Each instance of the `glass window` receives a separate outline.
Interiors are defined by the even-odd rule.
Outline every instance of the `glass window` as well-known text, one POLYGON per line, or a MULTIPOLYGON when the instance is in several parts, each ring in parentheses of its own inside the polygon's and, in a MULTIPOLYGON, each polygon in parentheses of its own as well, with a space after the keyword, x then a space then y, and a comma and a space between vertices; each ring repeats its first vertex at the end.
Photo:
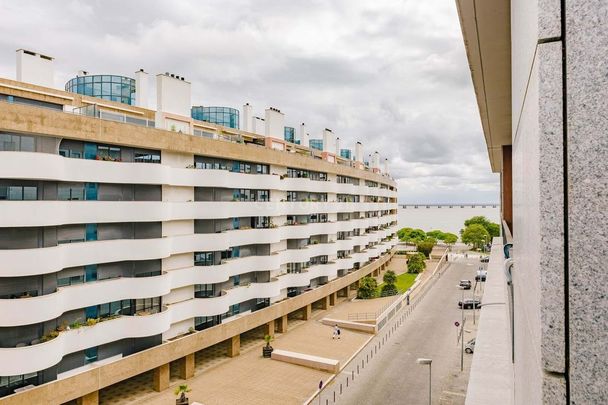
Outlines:
POLYGON ((85 349, 84 353, 85 357, 85 363, 90 363, 98 360, 98 347, 93 347, 91 348, 85 349))
POLYGON ((214 265, 214 252, 195 252, 194 255, 194 262, 195 266, 210 266, 214 265))

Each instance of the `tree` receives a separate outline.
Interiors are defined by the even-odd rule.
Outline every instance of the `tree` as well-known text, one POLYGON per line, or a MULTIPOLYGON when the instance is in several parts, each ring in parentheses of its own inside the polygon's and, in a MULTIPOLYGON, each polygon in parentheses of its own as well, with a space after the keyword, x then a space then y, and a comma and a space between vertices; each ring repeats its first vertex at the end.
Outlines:
POLYGON ((437 240, 444 240, 446 233, 440 230, 433 230, 426 233, 427 237, 429 237, 433 238, 437 240))
POLYGON ((401 228, 397 233, 400 240, 407 243, 416 243, 426 238, 426 233, 421 229, 405 228, 401 228))
POLYGON ((462 238, 463 243, 474 246, 475 248, 479 248, 490 241, 490 235, 486 229, 481 224, 473 223, 465 228, 462 233, 462 238))
POLYGON ((410 235, 408 234, 414 229, 406 227, 404 228, 402 228, 397 231, 397 235, 400 240, 405 241, 406 235, 410 235))
POLYGON ((367 299, 374 298, 376 294, 377 286, 378 288, 377 282, 375 279, 369 276, 367 276, 362 278, 359 282, 359 287, 357 293, 357 298, 363 299, 367 299))
POLYGON ((384 284, 382 285, 381 294, 382 297, 396 295, 398 292, 396 285, 397 277, 394 271, 389 270, 383 275, 383 280, 384 284))
POLYGON ((426 267, 425 258, 424 254, 420 253, 418 253, 409 258, 408 263, 408 272, 411 273, 419 273, 423 271, 426 267))
MULTIPOLYGON (((491 237, 498 237, 500 234, 500 226, 497 224, 490 221, 484 216, 475 216, 470 218, 464 222, 465 228, 469 226, 474 224, 478 224, 484 227, 491 237)), ((465 231, 461 230, 461 234, 465 231)))
POLYGON ((456 243, 458 239, 458 236, 454 234, 450 233, 445 233, 444 235, 443 242, 449 245, 452 245, 456 243))
POLYGON ((417 251, 421 253, 423 253, 426 258, 429 258, 433 248, 436 244, 436 240, 433 238, 429 237, 424 240, 417 243, 417 251))

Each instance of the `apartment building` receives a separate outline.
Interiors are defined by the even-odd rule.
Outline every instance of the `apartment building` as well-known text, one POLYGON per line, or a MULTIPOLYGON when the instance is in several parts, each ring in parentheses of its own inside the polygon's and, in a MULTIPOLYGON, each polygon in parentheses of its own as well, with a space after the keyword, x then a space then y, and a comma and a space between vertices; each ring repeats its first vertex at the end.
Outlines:
MULTIPOLYGON (((52 58, 22 49, 17 51, 17 80, 0 79, 0 358, 0 403, 97 403, 99 389, 154 369, 154 386, 160 391, 168 386, 168 365, 178 360, 183 366, 185 379, 191 376, 195 352, 225 340, 229 356, 239 355, 240 333, 265 325, 269 334, 286 329, 287 314, 302 310, 306 319, 314 302, 330 305, 360 279, 385 267, 396 241, 397 184, 375 158, 371 167, 364 166, 360 142, 354 161, 341 157, 330 132, 324 130, 325 150, 310 149, 308 142, 295 143, 284 140, 284 114, 272 107, 265 111, 265 134, 250 132, 255 119, 248 104, 244 105, 242 130, 192 118, 190 84, 182 77, 166 73, 156 76, 157 109, 146 108, 148 74, 141 69, 133 79, 112 75, 90 75, 84 71, 66 84, 67 92, 53 87, 52 58)), ((302 123, 300 141, 309 137, 302 123)))
POLYGON ((491 304, 482 308, 466 401, 467 405, 488 404, 608 404, 608 314, 607 297, 608 273, 604 269, 608 251, 607 222, 608 161, 606 103, 608 96, 606 57, 608 50, 608 3, 598 0, 565 1, 507 0, 482 1, 456 0, 491 167, 501 178, 503 241, 495 240, 483 301, 491 304))

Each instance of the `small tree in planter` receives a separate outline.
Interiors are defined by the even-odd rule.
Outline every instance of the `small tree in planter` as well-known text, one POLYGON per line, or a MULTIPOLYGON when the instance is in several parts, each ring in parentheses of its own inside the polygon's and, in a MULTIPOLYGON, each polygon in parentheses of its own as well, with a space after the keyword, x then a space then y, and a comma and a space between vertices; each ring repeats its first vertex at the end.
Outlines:
POLYGON ((175 390, 175 395, 179 396, 176 400, 176 405, 189 405, 189 400, 186 396, 186 393, 191 391, 187 384, 180 384, 175 390))
POLYGON ((267 335, 264 336, 264 341, 266 342, 266 346, 263 347, 263 357, 266 358, 270 358, 274 347, 270 346, 270 342, 274 339, 273 338, 272 336, 267 334, 267 335))
POLYGON ((390 296, 398 294, 398 291, 396 286, 397 276, 392 270, 388 270, 383 277, 384 284, 381 290, 381 296, 383 297, 390 296))

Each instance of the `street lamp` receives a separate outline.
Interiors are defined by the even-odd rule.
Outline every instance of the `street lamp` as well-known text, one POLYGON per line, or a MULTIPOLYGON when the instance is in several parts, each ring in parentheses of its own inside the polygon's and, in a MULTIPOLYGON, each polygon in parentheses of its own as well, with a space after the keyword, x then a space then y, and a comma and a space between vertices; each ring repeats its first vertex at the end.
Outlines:
POLYGON ((417 361, 418 364, 424 365, 428 365, 429 367, 429 405, 431 405, 431 375, 432 359, 422 358, 418 358, 417 361))

